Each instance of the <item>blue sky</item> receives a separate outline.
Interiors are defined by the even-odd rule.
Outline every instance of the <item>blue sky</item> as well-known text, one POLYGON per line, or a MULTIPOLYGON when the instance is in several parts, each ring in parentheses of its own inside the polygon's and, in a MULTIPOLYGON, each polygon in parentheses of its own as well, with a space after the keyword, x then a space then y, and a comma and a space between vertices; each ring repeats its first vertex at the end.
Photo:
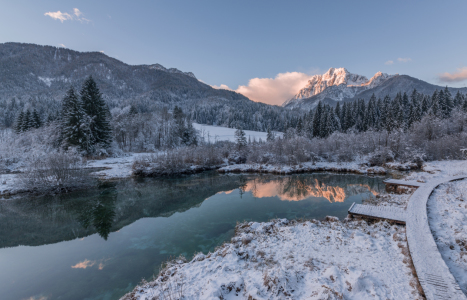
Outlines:
POLYGON ((467 86, 467 1, 253 1, 202 1, 46 1, 16 1, 2 1, 0 12, 0 42, 23 42, 57 46, 64 45, 68 48, 80 51, 101 51, 128 64, 146 64, 159 63, 167 67, 175 67, 184 71, 191 71, 201 80, 211 85, 226 85, 235 90, 239 86, 249 87, 251 79, 271 78, 269 84, 274 84, 279 74, 291 81, 296 77, 324 72, 331 67, 346 67, 350 72, 365 75, 370 78, 378 71, 394 74, 407 74, 435 84, 462 87, 467 86), (54 13, 59 11, 63 22, 54 13), (75 8, 79 10, 78 14, 73 13, 75 8), (292 72, 296 75, 284 76, 292 72))

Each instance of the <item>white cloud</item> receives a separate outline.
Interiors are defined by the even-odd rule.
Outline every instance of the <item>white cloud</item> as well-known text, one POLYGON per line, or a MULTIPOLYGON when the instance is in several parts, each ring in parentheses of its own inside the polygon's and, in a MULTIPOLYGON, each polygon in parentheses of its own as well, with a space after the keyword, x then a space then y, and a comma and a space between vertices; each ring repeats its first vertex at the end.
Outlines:
POLYGON ((64 44, 59 44, 60 47, 67 48, 64 44))
POLYGON ((67 20, 74 20, 79 21, 82 23, 84 22, 89 24, 90 20, 86 19, 81 11, 77 8, 73 8, 73 12, 72 14, 66 13, 67 12, 63 13, 61 11, 53 12, 47 12, 43 15, 50 17, 55 20, 60 20, 62 23, 67 20))
MULTIPOLYGON (((297 72, 278 73, 274 78, 256 78, 250 79, 248 85, 240 85, 235 91, 244 95, 250 99, 257 102, 261 102, 274 105, 280 105, 295 95, 299 90, 305 86, 308 81, 313 75, 297 72)), ((230 90, 234 90, 223 84, 222 84, 219 86, 213 86, 214 88, 218 88, 230 90)))
POLYGON ((439 80, 442 82, 458 82, 462 81, 467 80, 467 67, 465 67, 457 69, 457 72, 450 73, 446 72, 438 75, 439 80))
POLYGON ((79 18, 82 14, 82 13, 78 8, 74 8, 73 10, 75 15, 79 18))
POLYGON ((60 20, 63 24, 63 21, 68 20, 74 19, 73 18, 70 14, 66 13, 62 13, 61 11, 56 11, 58 12, 47 12, 43 15, 48 16, 55 20, 60 20))
POLYGON ((404 62, 404 63, 412 61, 412 59, 410 58, 398 58, 397 60, 400 62, 404 62))
POLYGON ((105 52, 102 50, 98 52, 103 53, 105 52))
POLYGON ((385 62, 386 65, 390 65, 394 64, 394 61, 390 60, 389 60, 385 62))

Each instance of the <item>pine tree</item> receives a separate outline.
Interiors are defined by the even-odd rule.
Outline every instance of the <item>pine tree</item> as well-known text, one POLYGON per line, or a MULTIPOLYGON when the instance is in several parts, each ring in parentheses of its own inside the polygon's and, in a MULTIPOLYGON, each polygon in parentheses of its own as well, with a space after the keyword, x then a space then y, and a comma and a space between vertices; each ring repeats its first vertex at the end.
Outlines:
POLYGON ((105 148, 109 147, 111 142, 111 129, 109 120, 110 118, 110 113, 94 80, 90 75, 83 84, 81 91, 81 99, 84 111, 90 119, 90 128, 93 139, 93 145, 98 144, 102 145, 105 148))
POLYGON ((320 133, 321 127, 321 122, 323 111, 323 107, 321 101, 319 101, 316 110, 315 108, 315 113, 313 119, 313 136, 316 137, 321 136, 321 131, 320 133))
POLYGON ((345 102, 342 107, 341 118, 341 128, 342 132, 346 132, 348 128, 347 125, 347 117, 348 111, 347 113, 348 106, 345 102))
POLYGON ((300 118, 297 124, 296 131, 296 132, 298 136, 302 136, 303 132, 303 123, 301 118, 300 118))
POLYGON ((31 127, 32 129, 32 119, 31 112, 28 110, 27 110, 24 116, 22 124, 22 130, 23 132, 28 131, 31 127))
POLYGON ((422 102, 421 107, 421 111, 422 115, 423 115, 427 114, 430 108, 430 100, 429 96, 424 96, 422 102))
POLYGON ((23 132, 23 125, 24 113, 25 112, 21 111, 18 116, 16 120, 15 128, 14 128, 16 133, 19 133, 23 132))
POLYGON ((334 112, 335 115, 338 119, 339 117, 339 122, 341 122, 341 109, 340 104, 341 103, 337 102, 334 112))
POLYGON ((461 106, 463 104, 462 101, 463 99, 462 94, 458 91, 457 90, 456 96, 454 98, 453 102, 453 106, 456 107, 461 106))
POLYGON ((235 131, 235 136, 236 142, 238 149, 243 149, 245 146, 246 148, 247 142, 245 132, 240 128, 235 131))
POLYGON ((275 138, 274 135, 271 130, 270 127, 268 127, 267 132, 267 141, 269 142, 274 141, 275 138))
MULTIPOLYGON (((429 114, 436 117, 440 117, 440 116, 442 113, 438 100, 438 95, 433 102, 432 106, 431 106, 429 114)), ((433 98, 432 99, 433 101, 433 98)))
POLYGON ((452 96, 447 86, 446 87, 444 91, 444 103, 445 101, 444 117, 446 118, 450 117, 452 111, 454 107, 452 96))
POLYGON ((61 137, 65 147, 74 146, 78 147, 81 150, 91 153, 93 149, 94 139, 90 126, 90 117, 86 115, 82 103, 72 86, 67 92, 63 100, 62 106, 61 125, 61 137))
POLYGON ((33 123, 33 127, 36 128, 38 128, 42 126, 42 122, 36 109, 34 109, 32 116, 33 123))
POLYGON ((436 89, 433 93, 432 97, 431 95, 431 99, 430 110, 434 104, 437 103, 438 103, 437 106, 438 104, 439 106, 438 99, 438 92, 436 89))
POLYGON ((135 106, 133 105, 131 105, 130 108, 129 113, 130 115, 134 115, 138 113, 138 112, 135 106))

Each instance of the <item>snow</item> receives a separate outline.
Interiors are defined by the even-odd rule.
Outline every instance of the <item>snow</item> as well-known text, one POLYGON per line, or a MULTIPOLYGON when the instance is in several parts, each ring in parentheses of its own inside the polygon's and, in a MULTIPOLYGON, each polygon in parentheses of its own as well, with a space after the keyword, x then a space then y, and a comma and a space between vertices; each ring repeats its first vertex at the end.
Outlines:
MULTIPOLYGON (((206 141, 214 142, 217 141, 229 141, 234 142, 236 141, 235 136, 235 131, 238 129, 216 126, 193 123, 194 128, 200 131, 202 137, 206 141)), ((265 142, 267 138, 267 132, 263 132, 247 130, 244 130, 247 140, 250 138, 252 142, 254 138, 257 142, 260 139, 265 142)), ((278 132, 273 132, 276 137, 282 137, 284 133, 278 132)))
POLYGON ((446 177, 456 176, 461 175, 467 175, 467 160, 450 160, 446 161, 438 161, 426 162, 422 168, 423 172, 413 172, 403 179, 410 181, 427 182, 431 180, 440 179, 446 177))
POLYGON ((327 171, 336 172, 348 172, 362 174, 386 174, 386 169, 381 167, 371 167, 355 162, 340 163, 332 162, 317 162, 314 164, 311 162, 306 162, 299 165, 294 165, 290 166, 286 165, 256 164, 239 164, 226 166, 219 169, 218 171, 223 173, 236 172, 257 172, 264 173, 289 174, 307 172, 327 171))
POLYGON ((370 225, 363 221, 349 221, 341 222, 329 216, 327 221, 309 221, 301 222, 282 220, 275 220, 265 223, 246 223, 237 225, 237 233, 230 243, 225 244, 213 253, 196 255, 191 261, 186 263, 181 259, 168 265, 154 281, 138 287, 123 299, 168 299, 182 296, 186 299, 380 299, 422 299, 415 289, 416 281, 409 268, 410 260, 405 243, 405 228, 383 222, 370 225))
POLYGON ((17 174, 0 174, 0 196, 4 195, 8 195, 17 193, 21 191, 20 187, 21 185, 17 174))
POLYGON ((464 293, 467 294, 467 180, 462 180, 445 184, 436 189, 428 200, 428 215, 430 227, 441 255, 464 293))
POLYGON ((49 87, 50 87, 52 82, 55 79, 51 78, 38 76, 38 79, 43 82, 49 87))
POLYGON ((111 157, 99 160, 90 160, 87 164, 87 168, 106 168, 103 170, 91 173, 91 175, 99 177, 101 179, 114 179, 130 177, 132 174, 132 165, 135 159, 142 156, 148 155, 154 153, 128 153, 127 156, 117 157, 115 158, 111 157))

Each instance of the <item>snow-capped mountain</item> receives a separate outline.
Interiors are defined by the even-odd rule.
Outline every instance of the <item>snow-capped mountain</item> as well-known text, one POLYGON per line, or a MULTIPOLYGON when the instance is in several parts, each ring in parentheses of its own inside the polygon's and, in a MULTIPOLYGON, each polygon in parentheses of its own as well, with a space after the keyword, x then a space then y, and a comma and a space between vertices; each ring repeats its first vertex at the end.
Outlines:
POLYGON ((354 98, 355 96, 364 91, 377 87, 390 78, 391 78, 397 75, 389 75, 385 73, 377 72, 369 81, 366 76, 350 73, 346 68, 330 68, 325 74, 313 76, 308 82, 306 86, 299 91, 294 97, 286 101, 282 106, 290 108, 306 106, 308 108, 312 108, 316 105, 318 101, 327 100, 341 101, 354 98), (306 100, 312 100, 314 101, 303 101, 306 100))

